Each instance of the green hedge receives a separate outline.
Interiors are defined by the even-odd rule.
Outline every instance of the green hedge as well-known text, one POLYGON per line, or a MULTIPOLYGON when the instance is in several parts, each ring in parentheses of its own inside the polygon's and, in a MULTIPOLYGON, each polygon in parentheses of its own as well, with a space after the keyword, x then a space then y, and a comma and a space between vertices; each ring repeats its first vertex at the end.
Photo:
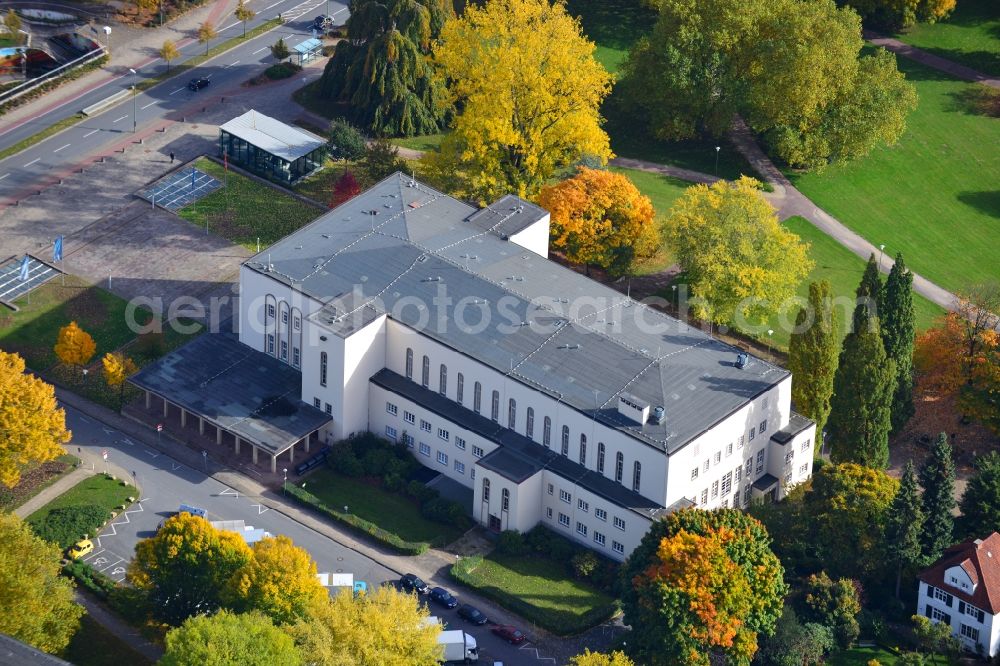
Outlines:
POLYGON ((358 533, 369 536, 402 554, 409 555, 418 555, 423 553, 430 547, 428 542, 412 542, 403 540, 397 535, 389 532, 368 521, 350 513, 346 513, 332 509, 323 503, 320 499, 303 489, 289 483, 286 488, 288 494, 302 504, 309 507, 318 512, 354 529, 358 533))
POLYGON ((73 579, 82 587, 101 599, 106 601, 117 586, 115 582, 107 576, 96 570, 86 563, 81 561, 72 561, 63 566, 62 573, 73 579))
POLYGON ((67 548, 82 538, 84 534, 93 536, 109 518, 109 511, 98 504, 86 503, 72 506, 57 507, 51 510, 43 520, 33 523, 33 529, 37 536, 47 541, 58 544, 63 549, 67 548))

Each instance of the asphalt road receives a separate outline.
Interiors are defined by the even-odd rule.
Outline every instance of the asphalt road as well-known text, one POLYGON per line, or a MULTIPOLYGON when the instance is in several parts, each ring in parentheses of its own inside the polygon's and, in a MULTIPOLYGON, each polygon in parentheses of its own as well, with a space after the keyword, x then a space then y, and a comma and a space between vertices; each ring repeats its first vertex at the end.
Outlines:
MULTIPOLYGON (((128 439, 125 435, 63 403, 73 440, 66 449, 75 455, 78 447, 83 459, 103 472, 102 451, 108 451, 108 470, 129 476, 133 473, 141 492, 141 500, 115 519, 94 540, 96 550, 84 560, 116 581, 122 581, 138 540, 153 536, 160 521, 176 512, 181 502, 206 509, 210 520, 244 520, 246 524, 266 530, 274 535, 286 535, 311 554, 321 572, 351 573, 371 586, 398 579, 398 575, 370 558, 347 548, 280 513, 263 506, 254 497, 247 497, 209 477, 202 469, 193 469, 174 460, 165 454, 128 439)), ((494 659, 509 665, 543 663, 553 664, 555 660, 538 656, 532 644, 512 647, 489 632, 488 626, 474 628, 457 616, 456 611, 431 605, 430 611, 449 624, 451 629, 463 629, 475 637, 480 648, 480 663, 491 664, 494 659)), ((461 602, 460 591, 454 591, 461 602)))
MULTIPOLYGON (((265 5, 270 0, 251 0, 247 5, 258 13, 255 19, 248 22, 248 29, 282 14, 288 23, 246 42, 196 68, 131 97, 67 130, 0 161, 0 197, 10 198, 29 189, 44 177, 73 167, 91 154, 128 138, 135 127, 141 130, 156 121, 197 104, 198 99, 212 96, 215 92, 243 82, 259 71, 262 65, 274 63, 268 47, 282 36, 289 48, 311 36, 313 17, 329 10, 339 24, 346 20, 347 9, 344 4, 330 0, 282 0, 265 5), (188 81, 196 77, 208 78, 212 83, 206 88, 194 93, 187 88, 188 81)), ((162 73, 167 65, 157 58, 134 75, 127 73, 77 98, 20 125, 6 129, 0 126, 0 149, 10 146, 73 114, 122 90, 129 90, 134 82, 162 73)), ((214 44, 242 34, 242 24, 235 22, 221 27, 214 44)), ((171 63, 175 66, 187 58, 204 52, 205 46, 195 41, 180 49, 181 57, 171 63)))

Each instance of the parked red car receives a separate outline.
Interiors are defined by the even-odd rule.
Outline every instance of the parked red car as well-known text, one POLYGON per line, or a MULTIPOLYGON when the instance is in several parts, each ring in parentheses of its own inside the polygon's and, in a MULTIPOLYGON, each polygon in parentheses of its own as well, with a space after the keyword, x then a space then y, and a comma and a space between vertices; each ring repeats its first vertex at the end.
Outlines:
POLYGON ((518 629, 511 625, 498 625, 492 628, 492 633, 505 640, 513 645, 520 644, 526 640, 526 636, 518 629))

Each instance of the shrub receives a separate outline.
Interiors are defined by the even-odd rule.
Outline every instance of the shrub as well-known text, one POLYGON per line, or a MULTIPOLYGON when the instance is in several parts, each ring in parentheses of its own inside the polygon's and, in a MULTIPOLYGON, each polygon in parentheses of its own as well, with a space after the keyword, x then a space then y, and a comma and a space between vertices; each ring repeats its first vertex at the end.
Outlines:
POLYGON ((328 136, 329 136, 328 149, 330 156, 335 159, 352 160, 358 159, 364 154, 366 146, 366 140, 361 131, 343 118, 336 118, 330 122, 328 136))
POLYGON ((392 475, 400 477, 401 480, 407 476, 410 471, 410 467, 405 460, 402 460, 397 456, 395 451, 392 451, 392 457, 388 458, 384 466, 383 473, 386 477, 392 475))
POLYGON ((505 530, 499 534, 496 548, 499 553, 514 556, 518 556, 525 555, 529 550, 528 546, 525 542, 524 536, 519 532, 515 530, 505 530))
POLYGON ((363 475, 365 471, 363 463, 352 453, 340 457, 335 466, 331 460, 331 465, 336 471, 349 477, 359 477, 363 475))
POLYGON ((107 597, 108 605, 121 617, 134 626, 141 626, 150 617, 152 609, 147 595, 141 590, 127 586, 114 586, 107 597))
POLYGON ((163 334, 158 332, 148 332, 140 335, 135 344, 139 355, 149 359, 155 359, 163 356, 166 352, 166 345, 163 334))
POLYGON ((527 532, 525 536, 526 545, 532 550, 539 553, 546 553, 550 552, 550 545, 552 540, 555 535, 552 532, 540 525, 527 532))
POLYGON ((37 523, 32 523, 32 529, 40 538, 57 544, 63 549, 67 548, 86 535, 93 535, 109 518, 109 512, 104 508, 95 504, 84 504, 57 508, 50 511, 44 519, 37 523))
POLYGON ((358 169, 366 187, 371 186, 397 171, 405 173, 408 169, 407 165, 398 155, 398 149, 386 139, 379 139, 366 146, 358 164, 358 169))
POLYGON ((94 569, 86 563, 81 561, 72 561, 62 567, 63 574, 72 578, 81 586, 102 599, 107 600, 110 595, 117 587, 114 581, 102 573, 94 569))
POLYGON ((386 466, 392 455, 390 451, 384 448, 372 448, 365 453, 361 460, 364 469, 364 473, 368 476, 380 476, 384 473, 386 466))
POLYGON ((596 555, 590 551, 576 553, 571 559, 571 565, 576 577, 582 579, 590 578, 598 568, 600 563, 596 555))
POLYGON ((382 482, 384 489, 391 492, 400 492, 404 486, 404 481, 402 477, 397 474, 389 473, 384 475, 382 482))
POLYGON ((430 520, 441 523, 449 523, 451 518, 449 501, 439 497, 422 503, 420 509, 421 514, 430 520))
POLYGON ((265 70, 264 75, 271 80, 279 80, 289 78, 293 76, 302 69, 301 66, 288 62, 282 62, 270 66, 265 70))
POLYGON ((436 489, 430 488, 421 482, 413 480, 409 482, 406 487, 406 494, 415 499, 422 504, 430 501, 439 497, 439 493, 436 489))

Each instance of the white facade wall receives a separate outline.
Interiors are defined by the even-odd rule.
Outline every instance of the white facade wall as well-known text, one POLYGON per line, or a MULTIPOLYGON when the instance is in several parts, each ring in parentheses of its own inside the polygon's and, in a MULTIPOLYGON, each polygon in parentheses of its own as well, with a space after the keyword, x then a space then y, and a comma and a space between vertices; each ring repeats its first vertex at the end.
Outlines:
MULTIPOLYGON (((268 353, 266 341, 266 332, 272 329, 272 323, 280 322, 277 305, 283 302, 287 304, 290 312, 301 312, 302 321, 322 307, 321 303, 278 281, 243 265, 240 273, 239 338, 240 342, 256 350, 268 353), (273 297, 276 308, 276 322, 268 322, 266 305, 271 302, 268 296, 273 297)), ((274 356, 278 355, 279 347, 277 343, 280 336, 276 334, 276 346, 274 356)), ((305 339, 304 334, 302 338, 304 344, 305 339)))
POLYGON ((959 599, 953 596, 947 587, 934 589, 942 590, 951 597, 949 605, 948 600, 942 600, 933 595, 931 586, 920 580, 917 613, 938 622, 936 611, 949 616, 952 633, 960 642, 963 648, 975 653, 981 651, 991 657, 995 656, 1000 649, 1000 615, 990 615, 988 611, 983 612, 983 623, 968 613, 959 613, 959 599), (978 644, 970 639, 962 636, 961 629, 962 625, 976 628, 979 632, 978 644))
POLYGON ((473 517, 481 524, 488 527, 491 523, 491 516, 499 520, 499 529, 526 532, 533 528, 540 521, 540 506, 542 495, 542 472, 537 473, 518 484, 488 469, 478 467, 473 504, 473 517), (489 500, 484 498, 487 483, 489 487, 489 500), (505 490, 507 494, 505 510, 505 490))
POLYGON ((508 240, 544 257, 548 257, 549 242, 550 234, 550 216, 547 212, 544 217, 530 226, 515 234, 510 236, 508 240))

